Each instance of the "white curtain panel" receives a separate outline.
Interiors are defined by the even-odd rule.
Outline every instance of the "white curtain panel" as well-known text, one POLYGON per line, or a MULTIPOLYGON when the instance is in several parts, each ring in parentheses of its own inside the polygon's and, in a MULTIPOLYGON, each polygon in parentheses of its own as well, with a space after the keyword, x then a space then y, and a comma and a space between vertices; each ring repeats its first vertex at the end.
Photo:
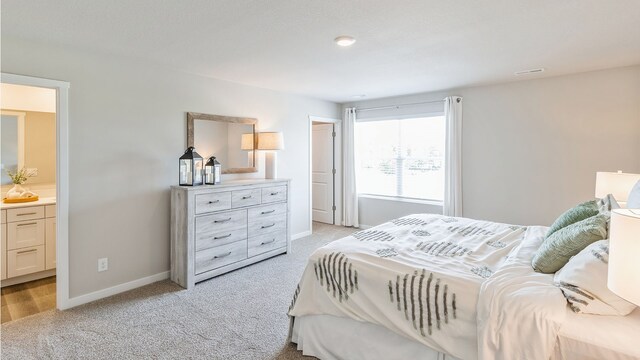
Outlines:
POLYGON ((356 108, 346 108, 344 113, 343 126, 343 164, 344 172, 343 211, 343 217, 342 221, 344 226, 348 226, 359 227, 358 212, 358 199, 356 185, 355 150, 355 132, 356 112, 356 108))
POLYGON ((446 138, 445 171, 445 188, 443 212, 444 216, 462 216, 462 181, 461 177, 462 173, 462 98, 457 96, 445 97, 446 138))

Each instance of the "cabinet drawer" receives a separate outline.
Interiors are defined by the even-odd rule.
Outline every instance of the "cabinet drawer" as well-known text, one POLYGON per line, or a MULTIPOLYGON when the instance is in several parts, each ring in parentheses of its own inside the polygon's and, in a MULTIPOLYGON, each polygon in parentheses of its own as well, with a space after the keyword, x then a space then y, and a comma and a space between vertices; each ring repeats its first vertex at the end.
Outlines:
POLYGON ((196 236, 204 236, 218 233, 234 229, 246 228, 247 224, 247 211, 243 209, 243 210, 230 211, 208 215, 196 217, 195 222, 195 232, 196 236))
POLYGON ((0 213, 0 221, 1 219, 0 223, 2 223, 2 224, 6 223, 6 210, 1 210, 0 213))
POLYGON ((45 211, 44 206, 39 206, 35 207, 31 207, 14 209, 7 209, 7 221, 10 222, 22 221, 26 220, 43 219, 45 216, 45 211))
POLYGON ((247 229, 245 224, 241 228, 235 229, 225 230, 221 232, 211 233, 196 233, 196 252, 219 246, 224 245, 238 241, 247 239, 247 229))
POLYGON ((249 223, 264 218, 275 215, 286 214, 287 212, 287 203, 279 203, 277 204, 267 205, 248 209, 248 215, 249 223))
POLYGON ((55 218, 56 216, 56 205, 46 205, 45 208, 45 217, 48 218, 55 218))
POLYGON ((201 194, 195 195, 195 213, 198 214, 217 211, 231 209, 231 192, 217 192, 219 193, 201 194))
POLYGON ((39 220, 25 221, 8 223, 7 236, 7 249, 12 250, 41 245, 44 245, 45 235, 45 222, 44 218, 39 220))
POLYGON ((29 274, 45 270, 45 254, 44 245, 43 245, 17 250, 11 250, 7 252, 7 277, 10 278, 29 274))
POLYGON ((287 186, 276 186, 270 187, 262 188, 262 203, 268 203, 284 201, 287 199, 287 186))
POLYGON ((277 232, 285 232, 287 228, 287 219, 285 214, 275 215, 267 216, 263 218, 256 220, 250 222, 248 226, 248 236, 250 237, 277 232))
POLYGON ((247 190, 240 190, 232 191, 232 208, 235 208, 249 206, 260 204, 261 200, 261 189, 249 189, 247 190))
POLYGON ((249 238, 248 243, 248 256, 251 257, 273 250, 286 247, 287 243, 287 237, 286 232, 281 232, 279 233, 266 234, 249 238))
POLYGON ((196 251, 195 273, 198 274, 240 261, 247 258, 247 240, 243 240, 197 252, 196 251))

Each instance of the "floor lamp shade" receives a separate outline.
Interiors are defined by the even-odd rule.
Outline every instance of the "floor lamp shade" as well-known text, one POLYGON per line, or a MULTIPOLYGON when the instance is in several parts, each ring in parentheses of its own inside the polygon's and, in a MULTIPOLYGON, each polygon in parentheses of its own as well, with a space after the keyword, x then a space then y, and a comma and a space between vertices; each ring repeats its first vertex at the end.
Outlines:
POLYGON ((596 172, 596 185, 595 198, 603 198, 611 193, 618 202, 626 202, 629 194, 635 183, 640 180, 640 174, 633 174, 620 172, 596 172))
POLYGON ((265 154, 265 179, 273 179, 277 178, 277 154, 275 151, 284 149, 284 141, 282 132, 261 132, 258 136, 258 150, 268 150, 265 154))
POLYGON ((610 247, 608 277, 608 285, 609 289, 624 299, 636 305, 640 305, 640 266, 638 266, 638 259, 640 259, 640 210, 622 209, 612 210, 611 216, 610 231, 610 247))

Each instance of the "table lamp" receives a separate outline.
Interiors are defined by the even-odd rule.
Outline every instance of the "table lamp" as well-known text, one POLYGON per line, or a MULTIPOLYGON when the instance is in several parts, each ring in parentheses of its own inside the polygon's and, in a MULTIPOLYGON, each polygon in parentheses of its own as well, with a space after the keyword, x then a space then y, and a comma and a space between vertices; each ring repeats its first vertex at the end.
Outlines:
POLYGON ((258 150, 267 150, 265 153, 265 179, 277 179, 277 155, 276 150, 280 150, 284 149, 283 132, 262 132, 258 134, 258 150))
POLYGON ((626 203, 630 192, 633 187, 640 179, 640 174, 623 173, 622 171, 616 172, 596 172, 596 181, 595 198, 603 198, 610 194, 612 194, 618 203, 626 203))
POLYGON ((640 209, 616 209, 611 212, 610 233, 610 243, 608 277, 608 286, 611 291, 626 300, 636 305, 640 305, 640 266, 638 266, 638 260, 640 257, 640 209))

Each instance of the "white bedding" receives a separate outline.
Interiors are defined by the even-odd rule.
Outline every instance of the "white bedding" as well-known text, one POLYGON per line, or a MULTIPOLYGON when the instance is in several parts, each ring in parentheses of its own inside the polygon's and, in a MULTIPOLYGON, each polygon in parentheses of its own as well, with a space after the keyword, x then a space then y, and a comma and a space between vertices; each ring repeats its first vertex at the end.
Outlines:
MULTIPOLYGON (((293 317, 311 315, 332 315, 380 325, 400 335, 442 352, 464 359, 478 359, 477 334, 489 334, 483 329, 508 329, 514 342, 519 334, 510 332, 518 324, 490 315, 483 320, 481 329, 477 329, 477 309, 492 311, 490 302, 479 307, 478 298, 483 284, 492 283, 482 290, 504 304, 501 315, 525 308, 510 291, 502 291, 501 287, 515 286, 500 275, 500 281, 489 282, 505 265, 517 270, 518 281, 532 281, 538 285, 537 296, 552 297, 551 308, 556 298, 565 301, 560 291, 552 285, 552 276, 534 273, 529 264, 527 272, 520 266, 532 248, 537 247, 546 228, 541 227, 522 227, 467 219, 421 214, 407 216, 331 243, 319 249, 311 255, 291 305, 289 315, 293 317), (540 281, 539 276, 548 277, 550 282, 540 281)), ((519 352, 509 353, 497 346, 503 339, 483 336, 490 346, 479 350, 504 358, 519 352)), ((557 329, 552 322, 534 325, 550 337, 557 329)), ((551 311, 542 303, 536 302, 529 310, 535 312, 551 311)), ((549 340, 545 337, 538 342, 544 344, 549 340)), ((534 313, 530 318, 537 319, 534 313)))

